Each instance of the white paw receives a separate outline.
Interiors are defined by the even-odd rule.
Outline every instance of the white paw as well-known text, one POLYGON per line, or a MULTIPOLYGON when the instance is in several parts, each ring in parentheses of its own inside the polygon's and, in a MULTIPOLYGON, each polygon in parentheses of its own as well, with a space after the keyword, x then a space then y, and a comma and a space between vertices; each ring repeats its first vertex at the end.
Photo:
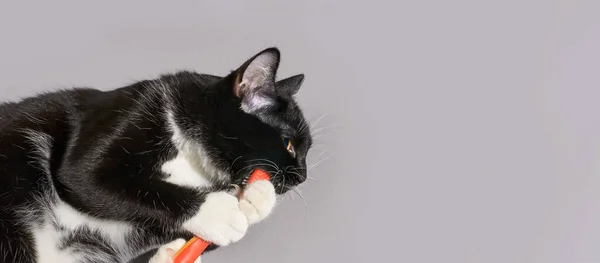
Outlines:
POLYGON ((240 208, 247 218, 249 224, 257 223, 267 217, 273 209, 276 203, 276 194, 274 186, 270 181, 265 180, 261 180, 249 184, 244 190, 239 202, 240 208))
MULTIPOLYGON (((187 241, 183 239, 177 239, 173 241, 160 247, 151 259, 150 259, 148 263, 174 263, 174 256, 183 246, 187 241)), ((201 263, 201 257, 200 257, 193 263, 201 263)))
POLYGON ((197 214, 182 224, 184 229, 205 240, 220 246, 225 246, 231 243, 239 241, 246 233, 248 226, 248 222, 245 215, 240 211, 238 199, 234 196, 226 192, 215 192, 207 195, 205 201, 201 206, 197 214))

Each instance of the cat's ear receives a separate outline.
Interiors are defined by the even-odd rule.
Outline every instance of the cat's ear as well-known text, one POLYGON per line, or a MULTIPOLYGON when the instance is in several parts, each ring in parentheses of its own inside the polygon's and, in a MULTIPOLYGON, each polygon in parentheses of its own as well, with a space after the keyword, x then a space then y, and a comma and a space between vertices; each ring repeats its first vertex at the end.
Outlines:
POLYGON ((275 85, 277 90, 280 95, 287 97, 291 97, 296 94, 299 90, 304 80, 304 74, 300 74, 281 80, 277 81, 275 85))
POLYGON ((280 51, 276 48, 268 48, 258 53, 243 64, 240 68, 236 70, 236 76, 233 91, 234 95, 242 100, 242 109, 249 111, 255 110, 267 107, 273 103, 276 96, 275 83, 275 79, 280 59, 280 51))

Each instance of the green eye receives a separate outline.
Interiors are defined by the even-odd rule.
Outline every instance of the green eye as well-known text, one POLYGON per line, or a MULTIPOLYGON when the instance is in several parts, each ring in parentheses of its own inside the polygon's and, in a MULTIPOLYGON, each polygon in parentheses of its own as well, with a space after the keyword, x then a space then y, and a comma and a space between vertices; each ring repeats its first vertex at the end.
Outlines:
POLYGON ((287 151, 294 156, 295 154, 294 147, 291 139, 285 137, 283 138, 282 138, 284 146, 285 146, 287 151))

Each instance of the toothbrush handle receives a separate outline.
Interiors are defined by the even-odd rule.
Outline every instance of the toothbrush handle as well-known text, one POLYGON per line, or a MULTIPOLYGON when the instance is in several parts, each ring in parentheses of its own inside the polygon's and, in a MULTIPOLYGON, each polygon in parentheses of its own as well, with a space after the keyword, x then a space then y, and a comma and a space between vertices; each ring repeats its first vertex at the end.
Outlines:
POLYGON ((174 263, 193 263, 202 253, 209 245, 210 243, 200 238, 195 236, 188 240, 180 250, 175 254, 174 263))

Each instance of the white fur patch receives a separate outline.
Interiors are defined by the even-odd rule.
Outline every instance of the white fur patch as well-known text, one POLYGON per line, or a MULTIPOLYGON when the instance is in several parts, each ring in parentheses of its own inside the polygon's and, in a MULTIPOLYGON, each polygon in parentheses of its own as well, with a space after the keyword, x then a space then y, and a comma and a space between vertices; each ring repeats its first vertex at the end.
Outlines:
POLYGON ((81 260, 74 254, 69 250, 59 250, 57 247, 59 239, 62 237, 62 233, 56 231, 50 222, 45 222, 41 227, 33 229, 35 246, 38 255, 37 262, 40 263, 49 263, 58 262, 73 263, 81 260))
POLYGON ((214 192, 207 195, 205 201, 195 215, 183 223, 183 228, 201 238, 205 240, 220 246, 225 246, 238 241, 245 235, 248 227, 248 222, 244 213, 240 210, 238 200, 236 197, 226 192, 214 192))
POLYGON ((183 154, 178 154, 175 158, 166 162, 162 166, 162 171, 170 175, 165 181, 178 185, 184 186, 197 187, 206 187, 211 185, 211 182, 204 176, 200 174, 183 154))
POLYGON ((59 200, 54 206, 50 207, 48 212, 54 215, 54 218, 58 224, 64 227, 64 231, 60 231, 54 228, 50 221, 50 216, 41 227, 33 228, 34 237, 36 249, 38 252, 38 262, 44 263, 47 262, 78 262, 86 255, 80 255, 75 253, 69 249, 63 250, 58 250, 58 245, 62 237, 66 236, 70 232, 86 227, 99 233, 118 247, 126 247, 125 237, 133 231, 133 226, 123 222, 118 221, 104 220, 93 218, 76 210, 65 202, 59 200))
POLYGON ((63 226, 68 230, 75 230, 81 227, 87 227, 92 230, 96 230, 109 240, 120 247, 125 245, 125 237, 134 230, 134 227, 122 221, 104 220, 93 218, 76 210, 69 205, 61 201, 60 200, 54 208, 53 206, 53 211, 59 224, 63 226))
POLYGON ((261 180, 249 184, 245 189, 239 202, 240 210, 244 213, 248 220, 249 224, 254 224, 259 222, 266 218, 272 211, 276 203, 277 198, 274 186, 270 181, 261 180))

